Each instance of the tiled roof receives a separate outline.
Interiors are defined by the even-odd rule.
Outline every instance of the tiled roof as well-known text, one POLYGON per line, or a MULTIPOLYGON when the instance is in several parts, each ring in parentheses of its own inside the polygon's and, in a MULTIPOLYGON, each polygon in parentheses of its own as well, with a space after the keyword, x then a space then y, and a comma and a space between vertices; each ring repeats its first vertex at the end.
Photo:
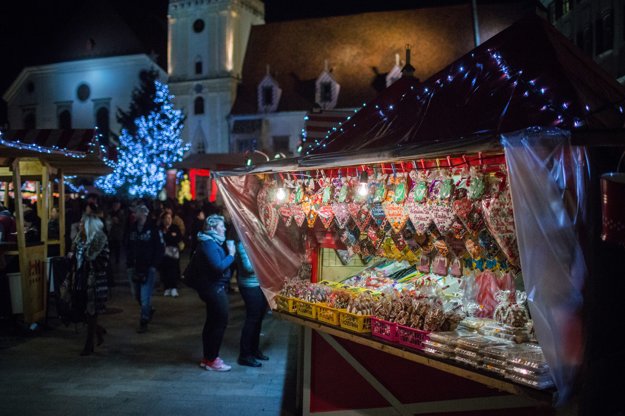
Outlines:
MULTIPOLYGON (((342 86, 336 108, 352 108, 370 100, 385 87, 384 76, 395 66, 395 54, 399 53, 403 61, 407 44, 411 45, 411 63, 416 69, 415 76, 421 79, 427 78, 473 48, 473 24, 470 4, 456 6, 367 13, 345 16, 300 20, 268 24, 252 27, 242 73, 242 80, 232 114, 248 114, 257 112, 256 96, 258 83, 265 77, 267 64, 283 92, 277 111, 307 111, 312 109, 314 104, 314 82, 324 69, 324 60, 328 60, 334 79, 342 86)), ((481 41, 485 41, 531 11, 527 1, 502 5, 485 5, 478 8, 481 41)))

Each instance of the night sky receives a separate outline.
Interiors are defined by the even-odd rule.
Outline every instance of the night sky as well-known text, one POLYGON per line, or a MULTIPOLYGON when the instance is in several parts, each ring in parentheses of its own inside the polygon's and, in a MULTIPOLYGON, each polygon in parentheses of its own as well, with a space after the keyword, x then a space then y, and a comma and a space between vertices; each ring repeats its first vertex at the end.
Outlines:
MULTIPOLYGON (((79 18, 77 10, 88 6, 93 0, 27 0, 13 1, 1 0, 0 5, 0 49, 3 54, 0 67, 0 97, 4 93, 25 66, 55 62, 54 51, 63 35, 71 35, 72 22, 79 18)), ((267 22, 358 13, 370 11, 395 10, 455 3, 467 3, 471 0, 389 0, 381 1, 359 0, 316 0, 308 2, 289 0, 265 0, 267 22)), ((165 59, 167 26, 166 19, 168 0, 96 0, 105 1, 126 21, 146 46, 147 50, 154 50, 159 54, 158 63, 166 69, 165 59)), ((0 103, 0 127, 3 118, 2 103, 0 103)))

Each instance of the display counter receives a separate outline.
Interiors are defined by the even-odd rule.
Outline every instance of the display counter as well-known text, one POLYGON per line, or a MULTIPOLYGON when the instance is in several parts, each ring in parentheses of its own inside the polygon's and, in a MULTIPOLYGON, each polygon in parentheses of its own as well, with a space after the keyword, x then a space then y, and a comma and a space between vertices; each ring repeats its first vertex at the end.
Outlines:
POLYGON ((525 397, 528 405, 542 405, 551 406, 555 393, 555 389, 537 390, 514 383, 488 372, 462 365, 455 361, 446 359, 438 359, 418 351, 402 348, 396 344, 384 341, 367 334, 354 334, 333 326, 324 324, 317 321, 274 310, 274 315, 280 319, 311 329, 320 334, 323 339, 328 340, 325 334, 370 348, 418 364, 458 377, 466 379, 496 390, 525 397))

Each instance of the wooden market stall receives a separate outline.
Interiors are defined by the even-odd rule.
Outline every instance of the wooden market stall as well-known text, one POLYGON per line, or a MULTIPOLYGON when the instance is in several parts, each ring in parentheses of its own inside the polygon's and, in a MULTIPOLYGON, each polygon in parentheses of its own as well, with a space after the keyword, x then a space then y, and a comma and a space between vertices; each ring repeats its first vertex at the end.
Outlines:
MULTIPOLYGON (((325 139, 313 144, 300 158, 269 163, 248 169, 216 173, 216 180, 269 301, 278 316, 305 327, 302 345, 302 413, 363 413, 483 415, 546 414, 610 414, 619 390, 599 376, 606 373, 588 369, 599 357, 603 366, 612 365, 615 376, 623 367, 619 360, 607 364, 602 356, 617 357, 617 348, 603 334, 610 318, 597 311, 596 293, 613 300, 612 289, 624 286, 620 281, 607 284, 604 274, 615 261, 605 256, 623 249, 599 244, 598 178, 625 151, 624 113, 625 89, 541 18, 532 16, 518 22, 422 83, 408 75, 386 89, 325 139), (410 282, 441 281, 446 289, 479 279, 498 285, 511 273, 511 285, 476 292, 493 296, 495 290, 525 292, 535 346, 541 347, 546 371, 540 376, 524 367, 523 372, 538 380, 551 379, 552 383, 532 382, 518 374, 511 359, 498 366, 487 366, 478 347, 470 360, 451 347, 443 354, 426 353, 425 340, 432 341, 437 330, 422 331, 418 338, 376 337, 372 312, 350 317, 349 309, 319 316, 329 303, 320 285, 304 285, 299 295, 275 297, 304 280, 358 282, 359 273, 373 255, 428 270, 410 282), (591 388, 582 384, 588 375, 596 385, 591 388), (479 247, 475 256, 467 240, 479 247), (459 264, 462 274, 454 274, 453 266, 459 264), (420 193, 434 195, 421 202, 420 193), (488 280, 485 275, 497 271, 497 276, 488 280), (340 250, 356 261, 343 259, 340 250), (420 226, 426 239, 418 240, 420 226), (596 413, 584 413, 593 406, 596 413), (447 255, 458 249, 459 256, 447 255)), ((507 301, 476 297, 470 317, 495 319, 494 309, 511 307, 507 301)), ((621 334, 623 325, 611 322, 612 329, 621 334)), ((523 300, 508 310, 523 310, 523 300)))
POLYGON ((12 291, 21 292, 24 321, 28 323, 36 323, 45 318, 48 292, 46 262, 49 246, 58 245, 60 256, 65 255, 65 191, 64 176, 71 175, 96 176, 108 173, 112 170, 103 162, 100 146, 96 145, 95 129, 87 130, 12 130, 0 133, 0 180, 3 184, 4 203, 8 208, 10 195, 12 191, 15 210, 16 235, 12 238, 8 236, 0 243, 3 256, 18 256, 19 278, 12 286, 12 291), (40 240, 27 242, 24 226, 24 211, 22 187, 26 181, 34 181, 34 198, 37 202, 37 216, 41 219, 40 240), (58 198, 59 224, 59 238, 54 240, 49 239, 47 225, 56 194, 58 198))

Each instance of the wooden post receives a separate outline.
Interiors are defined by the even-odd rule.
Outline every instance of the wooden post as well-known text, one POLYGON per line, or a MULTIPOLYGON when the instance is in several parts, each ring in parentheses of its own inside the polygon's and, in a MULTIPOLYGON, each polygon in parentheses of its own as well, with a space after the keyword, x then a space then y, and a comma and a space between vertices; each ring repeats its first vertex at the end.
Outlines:
POLYGON ((63 171, 59 168, 58 173, 59 182, 58 180, 59 192, 59 232, 60 256, 65 256, 66 252, 65 233, 66 216, 65 205, 65 192, 63 171))

